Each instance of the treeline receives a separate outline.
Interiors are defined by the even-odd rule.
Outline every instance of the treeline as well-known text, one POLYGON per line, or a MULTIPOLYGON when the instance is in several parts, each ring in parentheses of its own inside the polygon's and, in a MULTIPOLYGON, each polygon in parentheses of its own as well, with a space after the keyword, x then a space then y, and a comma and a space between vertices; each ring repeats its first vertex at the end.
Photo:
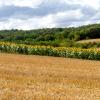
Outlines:
POLYGON ((11 30, 1 30, 0 33, 0 41, 12 42, 17 43, 25 44, 40 45, 49 45, 58 47, 59 46, 66 46, 70 47, 74 45, 76 41, 82 40, 85 39, 91 39, 100 38, 100 24, 92 24, 94 25, 90 25, 78 27, 74 28, 76 27, 64 28, 57 28, 45 29, 29 30, 28 31, 22 30, 16 30, 18 29, 14 30, 13 29, 11 30))

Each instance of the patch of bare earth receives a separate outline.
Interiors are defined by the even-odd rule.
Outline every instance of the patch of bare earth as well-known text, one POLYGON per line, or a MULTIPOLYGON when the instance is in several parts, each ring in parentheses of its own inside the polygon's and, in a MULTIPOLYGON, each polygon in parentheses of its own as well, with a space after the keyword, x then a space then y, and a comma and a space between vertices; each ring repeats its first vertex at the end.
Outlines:
POLYGON ((0 100, 100 100, 100 62, 98 61, 92 61, 75 59, 61 58, 55 57, 35 56, 31 56, 12 54, 7 54, 1 53, 0 56, 0 100))

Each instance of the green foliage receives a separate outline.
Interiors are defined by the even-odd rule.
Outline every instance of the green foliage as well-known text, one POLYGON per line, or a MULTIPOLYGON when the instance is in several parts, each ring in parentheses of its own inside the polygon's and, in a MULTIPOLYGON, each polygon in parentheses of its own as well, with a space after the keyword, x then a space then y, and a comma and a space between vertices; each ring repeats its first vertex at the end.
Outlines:
MULTIPOLYGON (((58 28, 44 29, 30 30, 26 31, 22 30, 1 30, 0 33, 0 41, 9 42, 11 42, 31 45, 43 45, 48 46, 46 45, 55 46, 62 46, 71 47, 75 45, 76 47, 75 42, 77 41, 85 39, 91 39, 100 38, 100 24, 92 24, 94 25, 90 25, 78 27, 74 28, 75 27, 65 28, 58 28)), ((89 46, 86 44, 82 45, 79 45, 84 48, 88 48, 89 46)), ((94 45, 90 45, 90 47, 92 46, 94 45)), ((97 46, 99 45, 98 43, 97 46)))
POLYGON ((89 42, 87 43, 77 43, 73 44, 74 47, 78 47, 87 49, 90 48, 100 48, 100 42, 89 42))

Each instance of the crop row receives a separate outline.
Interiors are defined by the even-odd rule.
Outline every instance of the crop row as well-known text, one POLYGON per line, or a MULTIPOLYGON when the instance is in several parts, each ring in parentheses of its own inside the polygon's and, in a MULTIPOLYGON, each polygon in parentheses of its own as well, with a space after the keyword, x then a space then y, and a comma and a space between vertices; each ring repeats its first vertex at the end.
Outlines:
POLYGON ((61 57, 72 58, 86 59, 93 60, 100 60, 100 50, 94 49, 89 49, 73 48, 59 47, 43 46, 34 46, 30 45, 18 44, 10 43, 0 42, 0 50, 1 52, 16 53, 22 54, 33 55, 38 55, 53 56, 61 57))

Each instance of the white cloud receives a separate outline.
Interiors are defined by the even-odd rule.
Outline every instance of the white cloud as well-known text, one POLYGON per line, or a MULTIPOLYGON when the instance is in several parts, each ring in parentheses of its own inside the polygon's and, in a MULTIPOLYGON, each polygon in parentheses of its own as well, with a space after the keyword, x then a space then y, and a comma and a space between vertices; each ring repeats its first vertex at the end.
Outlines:
POLYGON ((0 29, 13 29, 11 28, 17 29, 15 28, 19 29, 23 29, 26 30, 30 29, 47 28, 58 27, 62 27, 67 25, 68 23, 69 22, 73 20, 74 21, 76 21, 81 20, 79 19, 83 17, 82 13, 78 10, 77 9, 75 14, 75 11, 71 11, 63 12, 55 14, 48 15, 43 17, 38 17, 30 18, 26 20, 17 19, 11 18, 7 21, 3 22, 0 23, 0 29), (74 15, 74 19, 73 17, 74 15))
POLYGON ((63 20, 64 19, 68 21, 71 21, 71 20, 78 20, 83 17, 83 15, 80 10, 70 10, 71 11, 61 12, 56 14, 56 15, 53 15, 53 20, 55 18, 55 20, 58 20, 59 21, 59 20, 63 20), (73 17, 74 16, 74 17, 73 17), (57 18, 57 19, 56 19, 57 18))
POLYGON ((79 4, 83 6, 90 6, 96 9, 98 9, 100 6, 100 0, 64 0, 67 2, 73 4, 71 3, 75 4, 79 4))
POLYGON ((100 0, 64 0, 0 0, 0 29, 13 29, 11 28, 18 29, 24 29, 29 30, 27 29, 45 28, 58 27, 75 26, 81 25, 85 24, 96 23, 100 22, 100 12, 99 14, 100 6, 100 0))
POLYGON ((13 29, 11 28, 15 29, 17 28, 18 29, 22 29, 27 30, 32 29, 45 28, 49 28, 56 27, 56 26, 51 17, 47 16, 46 17, 40 18, 33 18, 25 20, 16 19, 12 19, 12 18, 6 21, 2 22, 0 22, 0 29, 13 29))
POLYGON ((11 5, 23 7, 32 7, 33 8, 39 5, 39 3, 40 5, 42 1, 43 3, 43 0, 0 0, 0 5, 3 6, 7 6, 11 5))

